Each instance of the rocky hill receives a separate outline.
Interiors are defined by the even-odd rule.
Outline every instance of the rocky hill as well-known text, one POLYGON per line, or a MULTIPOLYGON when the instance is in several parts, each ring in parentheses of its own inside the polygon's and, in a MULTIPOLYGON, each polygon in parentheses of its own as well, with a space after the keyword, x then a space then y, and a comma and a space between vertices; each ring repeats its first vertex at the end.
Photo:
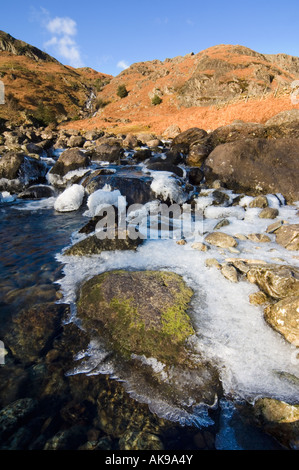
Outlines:
POLYGON ((22 41, 16 39, 0 30, 0 78, 5 86, 5 105, 0 105, 0 118, 23 122, 30 121, 36 121, 46 125, 52 122, 77 119, 91 115, 96 111, 92 108, 96 92, 113 77, 95 71, 89 68, 77 69, 65 66, 49 55, 38 49, 22 41))
POLYGON ((170 125, 177 124, 182 131, 195 125, 207 129, 211 129, 228 124, 237 119, 247 121, 264 122, 279 112, 293 108, 290 97, 292 82, 299 78, 299 58, 283 54, 273 55, 264 55, 242 46, 218 45, 196 54, 192 53, 163 61, 156 60, 134 64, 114 78, 110 82, 98 95, 98 100, 103 104, 94 119, 78 123, 78 128, 107 127, 114 127, 125 131, 144 130, 148 129, 160 133, 170 125), (118 97, 119 86, 125 87, 128 93, 125 97, 118 97))
POLYGON ((200 52, 166 59, 135 63, 115 77, 100 73, 90 68, 76 69, 63 65, 49 55, 30 45, 16 39, 4 32, 0 32, 0 79, 4 82, 6 94, 6 104, 0 106, 0 117, 11 120, 36 121, 46 125, 54 120, 66 127, 78 130, 103 129, 107 128, 119 133, 148 131, 162 135, 168 127, 174 125, 182 131, 195 126, 208 130, 229 124, 236 120, 264 123, 279 112, 299 107, 291 101, 292 83, 299 78, 299 58, 284 54, 266 55, 238 45, 218 45, 200 52))

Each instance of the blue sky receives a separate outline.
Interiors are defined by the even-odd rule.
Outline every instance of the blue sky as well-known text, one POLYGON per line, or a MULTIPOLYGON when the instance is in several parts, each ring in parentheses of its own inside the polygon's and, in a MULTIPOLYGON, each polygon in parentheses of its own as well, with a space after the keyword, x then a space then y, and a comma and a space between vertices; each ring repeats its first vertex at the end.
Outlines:
POLYGON ((157 59, 163 60, 192 52, 197 53, 209 47, 220 44, 241 44, 262 53, 285 53, 299 57, 298 23, 299 19, 299 2, 292 0, 286 2, 278 1, 251 0, 250 2, 234 1, 202 0, 129 0, 125 1, 107 0, 89 0, 78 2, 67 0, 33 0, 28 2, 23 0, 1 1, 0 29, 41 49, 52 55, 64 64, 77 67, 86 66, 115 76, 132 63, 157 59))

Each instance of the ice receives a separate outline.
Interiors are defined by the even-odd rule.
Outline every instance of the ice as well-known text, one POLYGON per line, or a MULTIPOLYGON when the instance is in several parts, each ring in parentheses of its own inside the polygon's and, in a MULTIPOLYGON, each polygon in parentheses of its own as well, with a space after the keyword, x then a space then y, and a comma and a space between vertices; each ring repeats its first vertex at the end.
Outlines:
POLYGON ((67 185, 69 181, 76 177, 78 179, 82 177, 88 172, 91 170, 84 168, 80 168, 82 169, 73 170, 69 172, 65 175, 62 177, 53 173, 48 172, 47 176, 47 180, 50 185, 57 186, 62 186, 67 185))
POLYGON ((82 204, 85 192, 84 187, 78 184, 74 184, 68 188, 61 194, 57 198, 54 205, 55 210, 59 212, 69 212, 78 210, 82 204))
MULTIPOLYGON (((250 304, 249 295, 258 291, 258 287, 244 280, 234 284, 223 277, 217 269, 205 267, 206 258, 215 258, 221 263, 232 257, 238 259, 256 259, 279 263, 283 263, 298 266, 299 263, 294 254, 275 243, 275 234, 270 235, 270 243, 255 243, 248 240, 238 240, 239 254, 211 247, 208 252, 200 252, 192 249, 192 233, 186 245, 178 245, 175 240, 167 239, 147 240, 135 252, 107 252, 89 257, 65 257, 58 254, 58 258, 64 266, 64 276, 60 282, 64 302, 75 303, 80 285, 85 281, 100 273, 115 269, 148 270, 170 270, 182 275, 194 292, 192 303, 191 315, 196 334, 194 343, 198 353, 212 362, 218 369, 226 396, 253 401, 262 395, 290 402, 298 402, 299 391, 297 384, 285 379, 286 375, 278 375, 277 371, 298 376, 298 361, 295 356, 296 348, 287 342, 264 321, 263 307, 250 304)), ((229 218, 230 224, 222 228, 222 232, 232 235, 239 233, 264 233, 267 227, 272 221, 257 217, 261 209, 248 208, 248 203, 243 200, 240 207, 233 208, 229 218), (242 221, 241 214, 245 216, 242 221)), ((280 216, 288 223, 298 223, 297 209, 298 203, 291 206, 279 206, 280 216)), ((154 350, 151 358, 143 358, 140 362, 151 366, 163 379, 164 375, 163 365, 155 361, 154 350)), ((212 230, 218 219, 203 220, 203 234, 212 230)), ((163 408, 166 414, 167 405, 151 401, 151 409, 163 408)), ((138 390, 132 385, 133 393, 138 394, 138 390)))
POLYGON ((83 214, 86 216, 93 217, 100 213, 100 212, 104 207, 113 205, 117 207, 120 203, 125 204, 125 198, 121 194, 119 190, 112 191, 110 186, 106 184, 104 188, 96 191, 90 195, 87 202, 88 210, 83 214))
POLYGON ((0 192, 0 203, 7 203, 14 202, 16 198, 16 195, 11 195, 9 192, 5 191, 4 192, 0 192))
POLYGON ((187 200, 189 195, 184 190, 180 184, 180 180, 171 173, 164 171, 152 171, 150 173, 153 178, 151 185, 152 190, 158 198, 161 197, 165 201, 168 199, 173 203, 183 204, 187 200))

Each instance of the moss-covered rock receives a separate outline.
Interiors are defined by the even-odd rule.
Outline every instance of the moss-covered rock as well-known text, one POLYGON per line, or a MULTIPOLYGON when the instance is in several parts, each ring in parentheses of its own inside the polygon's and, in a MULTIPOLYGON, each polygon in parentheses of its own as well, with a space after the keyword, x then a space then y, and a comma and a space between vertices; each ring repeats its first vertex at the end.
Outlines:
POLYGON ((115 349, 123 356, 128 357, 133 353, 139 355, 154 356, 158 359, 168 363, 179 362, 184 356, 184 344, 187 338, 194 333, 187 311, 193 292, 184 282, 182 278, 175 273, 146 271, 139 272, 117 271, 111 271, 97 276, 88 281, 82 286, 78 303, 78 313, 84 324, 102 333, 103 327, 115 349))
POLYGON ((139 238, 133 240, 129 237, 120 238, 116 237, 112 239, 107 238, 103 240, 99 238, 94 234, 76 243, 65 251, 64 254, 68 256, 86 256, 99 254, 104 251, 127 250, 135 250, 143 241, 139 238))

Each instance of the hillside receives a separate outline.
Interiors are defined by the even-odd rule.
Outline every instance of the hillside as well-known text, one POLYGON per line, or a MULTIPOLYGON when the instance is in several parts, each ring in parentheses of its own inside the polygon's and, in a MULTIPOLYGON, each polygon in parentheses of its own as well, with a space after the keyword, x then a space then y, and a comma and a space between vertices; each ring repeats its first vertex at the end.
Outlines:
POLYGON ((299 58, 282 54, 274 55, 264 55, 242 46, 219 45, 195 54, 191 53, 183 57, 177 57, 163 61, 156 60, 149 62, 136 63, 111 80, 98 96, 104 105, 94 118, 76 123, 76 128, 111 127, 123 132, 150 129, 154 132, 160 133, 173 124, 178 125, 182 131, 195 125, 207 129, 212 129, 232 122, 237 119, 248 121, 264 122, 278 112, 298 107, 292 104, 290 99, 291 83, 299 77, 299 58), (116 96, 119 85, 125 85, 129 96, 122 98, 116 96), (151 101, 156 95, 162 100, 160 104, 154 106, 151 101))
POLYGON ((15 121, 30 121, 34 118, 46 124, 56 120, 60 122, 67 119, 76 119, 88 116, 94 111, 90 105, 90 99, 101 87, 103 83, 107 83, 112 77, 95 71, 89 68, 77 69, 63 65, 54 58, 34 47, 22 41, 17 40, 8 34, 0 30, 0 78, 5 86, 6 105, 0 105, 0 118, 9 119, 15 121))
POLYGON ((6 105, 0 105, 0 117, 18 122, 38 122, 44 125, 57 121, 61 126, 76 129, 108 128, 117 133, 139 132, 149 130, 154 133, 161 134, 171 125, 177 125, 182 131, 194 126, 209 130, 239 120, 263 123, 279 112, 299 107, 291 102, 291 84, 299 78, 299 58, 281 54, 273 55, 261 54, 243 46, 223 45, 215 46, 195 54, 191 53, 162 61, 158 60, 135 63, 115 77, 100 73, 88 67, 77 69, 63 65, 52 57, 36 48, 0 31, 0 78, 5 84, 6 105), (118 92, 121 85, 128 91, 126 97, 120 97, 118 92))

